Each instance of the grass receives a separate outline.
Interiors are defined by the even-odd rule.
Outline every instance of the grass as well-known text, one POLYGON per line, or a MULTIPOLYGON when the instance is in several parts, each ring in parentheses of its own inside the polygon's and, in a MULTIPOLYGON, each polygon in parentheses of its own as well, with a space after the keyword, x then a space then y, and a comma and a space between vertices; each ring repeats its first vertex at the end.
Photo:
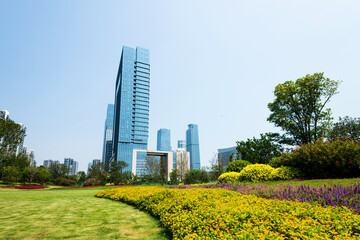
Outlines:
POLYGON ((31 190, 0 189, 0 234, 0 239, 149 239, 167 239, 169 238, 160 226, 159 221, 148 214, 140 211, 129 205, 122 203, 94 197, 95 193, 100 190, 106 189, 106 186, 101 188, 81 189, 53 189, 31 190))

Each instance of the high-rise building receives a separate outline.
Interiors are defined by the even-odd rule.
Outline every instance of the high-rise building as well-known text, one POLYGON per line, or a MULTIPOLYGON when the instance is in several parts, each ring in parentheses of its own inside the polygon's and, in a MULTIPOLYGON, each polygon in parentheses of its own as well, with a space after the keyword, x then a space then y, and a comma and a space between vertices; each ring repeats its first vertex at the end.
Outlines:
POLYGON ((8 120, 9 118, 9 112, 6 110, 0 110, 0 117, 1 119, 8 120))
POLYGON ((23 154, 27 155, 28 156, 30 160, 30 164, 33 166, 36 166, 35 155, 35 154, 34 150, 30 149, 27 149, 29 148, 25 145, 23 145, 21 150, 23 154))
POLYGON ((186 148, 186 144, 185 140, 178 140, 178 148, 186 148))
POLYGON ((108 171, 109 169, 109 162, 111 158, 113 150, 113 132, 114 112, 114 104, 108 104, 107 110, 107 114, 105 122, 104 137, 103 150, 102 161, 105 165, 105 170, 108 171))
POLYGON ((238 153, 236 149, 236 146, 233 147, 220 149, 218 149, 218 156, 217 156, 219 160, 223 162, 224 169, 228 165, 230 161, 233 161, 237 159, 238 155, 238 153))
POLYGON ((60 164, 60 161, 56 160, 44 160, 43 165, 44 167, 48 168, 53 164, 60 164))
POLYGON ((188 125, 188 129, 186 132, 186 149, 190 154, 190 169, 200 169, 200 158, 199 143, 198 126, 195 124, 190 124, 188 125))
POLYGON ((160 151, 171 151, 170 134, 170 130, 168 129, 161 129, 157 131, 157 150, 160 151))
MULTIPOLYGON (((123 170, 132 170, 133 149, 147 150, 149 119, 149 98, 150 76, 149 51, 146 49, 138 47, 135 49, 124 46, 122 52, 116 83, 114 111, 113 152, 112 160, 119 161, 125 161, 129 166, 123 170)), ((136 159, 136 173, 140 174, 143 170, 145 166, 145 162, 146 152, 139 152, 136 159)))
POLYGON ((76 175, 78 171, 78 162, 71 158, 65 158, 64 161, 64 165, 65 165, 69 168, 70 168, 69 174, 67 175, 76 175))
POLYGON ((101 160, 99 159, 94 159, 92 162, 92 166, 98 164, 100 164, 101 160))

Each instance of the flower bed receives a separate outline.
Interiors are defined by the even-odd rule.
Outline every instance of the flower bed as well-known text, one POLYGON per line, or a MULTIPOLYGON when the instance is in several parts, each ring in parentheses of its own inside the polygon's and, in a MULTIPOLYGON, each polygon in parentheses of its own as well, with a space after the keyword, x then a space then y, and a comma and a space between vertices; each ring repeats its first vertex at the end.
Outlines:
POLYGON ((136 185, 98 185, 94 186, 78 186, 68 187, 71 188, 86 188, 101 187, 114 187, 129 186, 138 186, 136 185))
POLYGON ((16 189, 42 189, 47 187, 43 186, 40 186, 34 185, 36 186, 29 186, 31 187, 27 186, 15 186, 16 189))
POLYGON ((249 186, 245 184, 217 184, 193 186, 177 186, 176 188, 186 189, 191 188, 220 188, 228 190, 232 190, 247 195, 251 194, 268 199, 277 199, 295 201, 314 203, 315 202, 319 203, 324 206, 346 207, 360 214, 360 183, 346 187, 340 186, 326 186, 314 187, 302 185, 297 186, 287 185, 279 185, 273 186, 261 185, 249 186))
POLYGON ((253 195, 245 195, 223 189, 207 189, 203 188, 183 189, 168 189, 156 187, 126 187, 117 189, 109 189, 97 192, 96 196, 115 200, 127 203, 149 212, 160 219, 161 224, 172 234, 174 239, 358 239, 360 231, 360 216, 345 208, 325 208, 317 204, 312 204, 260 198, 253 195))

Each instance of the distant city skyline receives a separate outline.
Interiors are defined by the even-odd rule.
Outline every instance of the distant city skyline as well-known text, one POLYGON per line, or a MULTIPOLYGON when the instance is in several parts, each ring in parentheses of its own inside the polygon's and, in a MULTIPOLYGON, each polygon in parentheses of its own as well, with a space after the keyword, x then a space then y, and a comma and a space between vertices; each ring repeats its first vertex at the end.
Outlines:
POLYGON ((157 131, 157 149, 155 150, 162 151, 171 151, 171 138, 170 129, 169 129, 162 128, 157 131))
POLYGON ((104 122, 107 112, 106 105, 114 102, 116 79, 123 46, 140 46, 150 50, 151 74, 151 98, 148 140, 148 149, 156 149, 158 128, 171 129, 171 145, 174 149, 178 140, 185 140, 185 130, 190 122, 199 125, 201 166, 209 166, 211 160, 218 149, 234 146, 236 142, 259 136, 263 133, 282 131, 266 120, 270 114, 266 104, 273 101, 275 86, 316 72, 325 72, 324 76, 341 82, 338 92, 325 107, 331 108, 335 122, 343 116, 360 117, 360 109, 356 106, 360 100, 358 74, 360 50, 359 41, 360 1, 305 1, 299 0, 259 1, 243 1, 229 0, 225 2, 211 0, 203 1, 163 1, 159 0, 145 1, 38 1, 0 1, 1 56, 0 61, 0 109, 9 110, 11 119, 18 123, 23 123, 27 130, 24 144, 35 151, 37 165, 48 159, 62 160, 67 155, 79 162, 79 170, 86 171, 88 163, 94 159, 102 159, 104 134, 104 122))
POLYGON ((198 171, 201 167, 200 154, 200 147, 198 125, 196 124, 189 124, 187 129, 186 132, 186 149, 190 154, 190 169, 198 169, 198 171))

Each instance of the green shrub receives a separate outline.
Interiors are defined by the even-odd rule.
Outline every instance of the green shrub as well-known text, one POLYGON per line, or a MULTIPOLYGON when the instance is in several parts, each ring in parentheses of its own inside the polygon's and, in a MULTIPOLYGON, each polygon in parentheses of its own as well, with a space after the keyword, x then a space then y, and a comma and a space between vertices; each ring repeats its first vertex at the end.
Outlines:
POLYGON ((246 166, 240 173, 240 177, 238 177, 242 180, 248 181, 252 181, 254 182, 259 181, 270 180, 271 178, 271 174, 274 169, 274 168, 266 164, 253 164, 246 166))
POLYGON ((83 185, 84 186, 94 186, 101 185, 101 181, 95 178, 90 178, 86 180, 85 181, 83 185))
POLYGON ((63 177, 59 177, 55 179, 54 182, 56 185, 65 186, 72 186, 76 184, 76 182, 74 180, 65 178, 63 177))
POLYGON ((240 172, 242 169, 248 165, 252 164, 251 163, 247 161, 243 160, 236 160, 234 161, 229 163, 226 168, 226 172, 240 172))
POLYGON ((224 183, 230 183, 235 182, 239 180, 240 174, 239 172, 228 172, 221 174, 218 179, 219 182, 224 183))
POLYGON ((209 175, 205 170, 201 169, 202 170, 193 169, 187 172, 186 171, 184 182, 186 184, 195 184, 204 183, 209 181, 209 175))
POLYGON ((318 139, 315 143, 303 144, 289 153, 285 153, 278 159, 272 161, 272 166, 289 166, 297 168, 301 170, 307 178, 345 178, 360 177, 360 144, 354 141, 344 140, 325 141, 322 139, 318 139))
POLYGON ((271 174, 270 179, 273 180, 289 180, 301 177, 303 176, 303 173, 298 169, 293 167, 281 166, 281 167, 274 169, 271 174))

